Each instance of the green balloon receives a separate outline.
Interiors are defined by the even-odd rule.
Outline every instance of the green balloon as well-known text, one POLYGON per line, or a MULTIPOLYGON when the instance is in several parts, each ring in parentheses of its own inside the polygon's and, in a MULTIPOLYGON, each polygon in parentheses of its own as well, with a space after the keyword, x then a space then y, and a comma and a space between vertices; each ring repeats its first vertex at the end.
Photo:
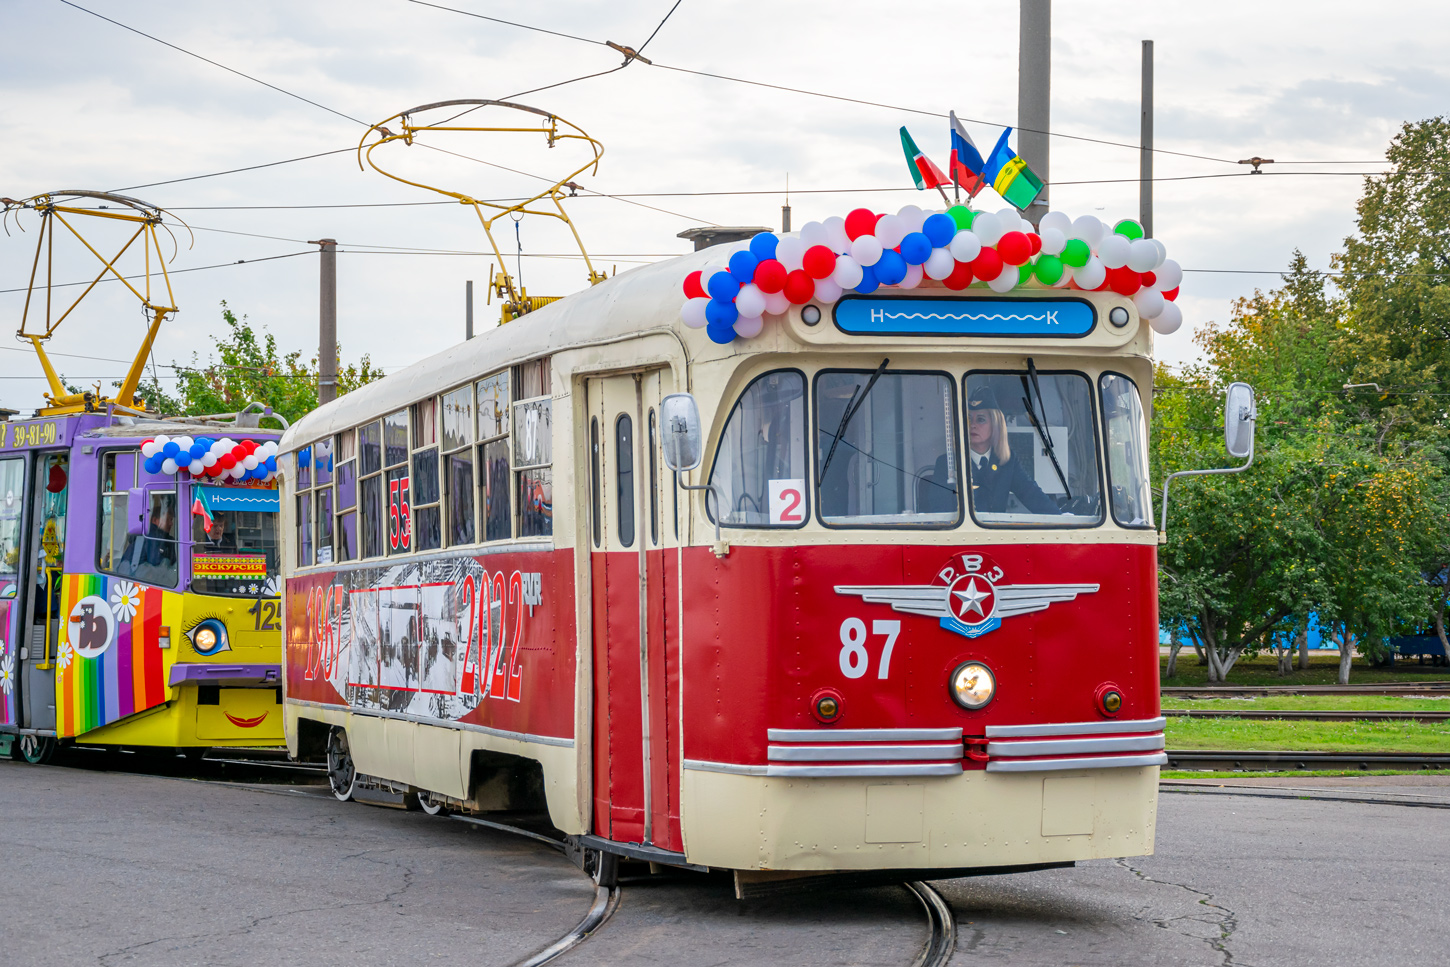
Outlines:
POLYGON ((1122 219, 1114 225, 1114 233, 1122 235, 1132 240, 1137 240, 1144 237, 1144 232, 1142 227, 1137 221, 1130 219, 1122 219))
POLYGON ((1083 267, 1091 256, 1090 246, 1082 239, 1070 239, 1066 244, 1060 257, 1062 262, 1069 266, 1076 267, 1083 267))
POLYGON ((1043 254, 1039 256, 1034 268, 1034 273, 1039 282, 1050 287, 1060 281, 1065 270, 1062 259, 1056 256, 1043 254))
POLYGON ((959 230, 965 230, 970 229, 975 214, 965 206, 957 205, 948 209, 947 214, 952 217, 956 225, 959 230))
POLYGON ((1018 266, 1019 274, 1018 285, 1026 285, 1033 275, 1033 265, 1029 262, 1018 266))

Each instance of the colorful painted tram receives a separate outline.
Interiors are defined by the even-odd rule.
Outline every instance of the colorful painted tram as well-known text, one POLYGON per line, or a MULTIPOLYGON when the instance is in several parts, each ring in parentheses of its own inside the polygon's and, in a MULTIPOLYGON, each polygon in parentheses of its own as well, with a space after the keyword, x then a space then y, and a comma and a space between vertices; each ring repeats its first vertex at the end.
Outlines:
POLYGON ((198 753, 209 747, 281 746, 281 625, 277 485, 217 471, 196 474, 147 455, 175 436, 188 446, 228 443, 247 447, 275 445, 281 430, 258 427, 258 414, 245 412, 229 419, 167 420, 108 406, 103 410, 0 423, 0 742, 31 763, 48 760, 59 744, 180 749, 198 753))
POLYGON ((551 304, 309 413, 283 437, 282 525, 297 549, 285 557, 285 732, 293 755, 325 759, 339 799, 368 782, 408 794, 430 811, 546 808, 551 822, 583 848, 654 862, 735 870, 743 880, 814 871, 1001 871, 1152 852, 1163 737, 1157 674, 1156 542, 1147 477, 1145 402, 1151 397, 1151 332, 1133 299, 1111 291, 950 289, 937 282, 788 306, 752 338, 720 344, 679 320, 681 280, 745 246, 736 243, 638 269, 551 304), (672 473, 689 449, 697 424, 700 470, 672 473))

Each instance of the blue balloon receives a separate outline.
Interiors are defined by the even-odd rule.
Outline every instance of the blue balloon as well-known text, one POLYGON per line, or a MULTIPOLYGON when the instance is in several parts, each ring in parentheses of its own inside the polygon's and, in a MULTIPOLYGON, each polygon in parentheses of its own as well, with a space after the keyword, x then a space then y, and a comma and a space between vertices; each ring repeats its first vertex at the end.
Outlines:
POLYGON ((209 451, 213 443, 212 438, 198 436, 194 438, 194 444, 200 445, 204 448, 204 452, 209 451))
POLYGON ((930 257, 933 246, 928 236, 920 232, 914 232, 906 235, 900 245, 900 254, 908 265, 919 265, 923 263, 930 257))
POLYGON ((733 323, 711 321, 706 326, 707 334, 711 340, 718 344, 729 344, 737 335, 733 327, 733 323))
POLYGON ((265 466, 268 471, 276 472, 276 457, 268 457, 265 462, 265 466))
POLYGON ((752 281, 759 261, 750 251, 740 251, 732 254, 729 260, 729 272, 742 286, 752 281))
POLYGON ((147 458, 144 465, 144 468, 148 474, 156 475, 160 473, 164 459, 159 453, 147 458))
POLYGON ((174 441, 168 441, 163 447, 161 453, 166 457, 175 458, 181 451, 180 445, 174 441))
POLYGON ((707 322, 707 326, 712 324, 728 326, 732 326, 738 317, 738 311, 733 302, 715 299, 711 299, 707 304, 705 313, 707 322))
POLYGON ((194 442, 189 450, 189 454, 192 460, 202 459, 208 453, 208 448, 199 442, 194 442))
POLYGON ((756 258, 757 262, 774 258, 779 239, 772 233, 766 231, 753 236, 749 244, 749 251, 756 258))
POLYGON ((872 268, 879 283, 883 285, 894 285, 900 282, 905 278, 907 270, 907 260, 899 253, 894 250, 885 250, 880 259, 872 268))
POLYGON ((707 291, 713 300, 728 302, 734 299, 740 288, 740 282, 728 272, 716 272, 707 282, 707 291))
POLYGON ((861 282, 854 287, 855 291, 861 294, 868 294, 874 292, 880 285, 875 269, 877 267, 869 266, 862 266, 863 276, 861 282))
POLYGON ((933 247, 944 247, 948 245, 957 231, 956 223, 952 217, 944 213, 937 213, 930 216, 925 220, 922 231, 928 239, 933 247))

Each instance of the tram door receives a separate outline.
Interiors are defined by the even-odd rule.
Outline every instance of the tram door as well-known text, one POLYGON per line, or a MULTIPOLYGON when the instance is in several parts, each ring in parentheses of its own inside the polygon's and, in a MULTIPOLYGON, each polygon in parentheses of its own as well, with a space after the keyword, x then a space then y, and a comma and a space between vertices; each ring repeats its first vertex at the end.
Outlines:
MULTIPOLYGON (((20 689, 18 676, 23 665, 19 657, 22 645, 27 644, 27 636, 23 635, 22 616, 25 593, 30 581, 25 558, 24 526, 26 501, 26 456, 18 455, 0 458, 0 726, 19 726, 20 689)), ((6 431, 0 425, 0 440, 6 431)))
POLYGON ((31 490, 27 572, 28 619, 29 640, 22 651, 23 681, 21 727, 53 732, 56 727, 55 686, 56 664, 62 628, 60 611, 63 563, 66 539, 70 465, 67 451, 55 451, 36 454, 31 490))
POLYGON ((593 762, 594 832, 620 842, 652 844, 664 849, 681 850, 679 811, 679 660, 677 542, 674 526, 672 480, 661 460, 658 425, 659 401, 673 389, 669 370, 650 371, 588 380, 589 511, 586 538, 591 549, 592 632, 594 689, 593 762))

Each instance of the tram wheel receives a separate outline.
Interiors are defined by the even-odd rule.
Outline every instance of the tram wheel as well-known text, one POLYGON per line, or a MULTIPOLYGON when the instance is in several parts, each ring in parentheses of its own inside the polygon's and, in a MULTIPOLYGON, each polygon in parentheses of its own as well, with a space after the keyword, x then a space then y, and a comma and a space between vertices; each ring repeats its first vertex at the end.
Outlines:
POLYGON ((330 786, 335 797, 340 801, 346 802, 353 799, 357 780, 357 775, 345 732, 341 729, 334 729, 329 735, 327 746, 327 772, 330 786))
POLYGON ((440 798, 435 799, 433 793, 426 791, 416 791, 410 793, 408 798, 410 799, 409 808, 416 808, 430 816, 438 816, 446 814, 447 810, 445 802, 440 798))
POLYGON ((55 738, 48 736, 39 736, 27 734, 21 736, 15 747, 19 758, 31 764, 44 764, 49 762, 53 757, 57 747, 55 738))

